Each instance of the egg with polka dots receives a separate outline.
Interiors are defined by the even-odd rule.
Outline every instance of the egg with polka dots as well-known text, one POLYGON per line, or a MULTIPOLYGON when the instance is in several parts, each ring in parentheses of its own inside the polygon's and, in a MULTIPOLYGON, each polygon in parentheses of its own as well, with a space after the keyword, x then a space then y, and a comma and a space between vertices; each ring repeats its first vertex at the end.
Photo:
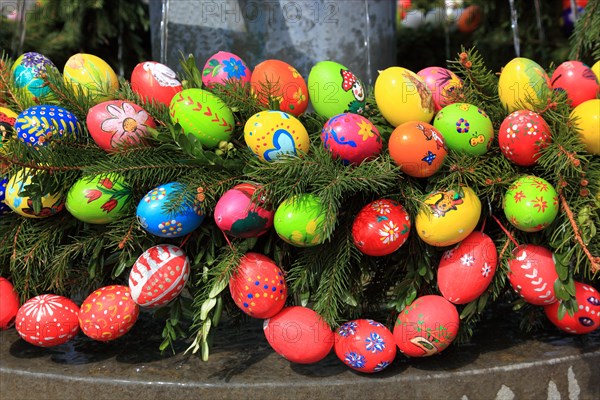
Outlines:
POLYGON ((19 114, 14 125, 15 130, 19 139, 29 146, 43 146, 48 144, 51 139, 66 136, 77 136, 81 131, 81 126, 76 116, 69 111, 61 107, 52 105, 38 105, 27 108, 19 114))
POLYGON ((188 279, 190 272, 190 262, 182 249, 174 245, 164 244, 151 247, 143 252, 132 267, 129 277, 129 286, 133 300, 141 307, 157 308, 167 304, 181 293, 188 279))
POLYGON ((254 154, 264 161, 269 162, 282 159, 287 156, 297 156, 301 157, 308 152, 310 143, 309 136, 305 128, 299 120, 292 115, 281 111, 275 111, 270 110, 257 113, 248 119, 244 128, 244 138, 247 145, 254 154))
POLYGON ((250 316, 263 319, 272 317, 278 313, 284 306, 287 296, 287 286, 281 269, 277 266, 273 260, 261 254, 249 252, 242 257, 238 266, 229 283, 229 287, 231 295, 235 303, 242 311, 250 316))

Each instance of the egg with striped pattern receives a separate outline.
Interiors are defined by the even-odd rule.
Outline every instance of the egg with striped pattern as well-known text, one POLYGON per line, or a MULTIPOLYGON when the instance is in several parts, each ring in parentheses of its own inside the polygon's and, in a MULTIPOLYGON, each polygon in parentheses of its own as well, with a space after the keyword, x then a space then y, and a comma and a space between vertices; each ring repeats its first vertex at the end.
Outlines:
POLYGON ((32 146, 42 146, 47 145, 50 140, 66 136, 77 136, 81 130, 81 126, 76 116, 69 111, 61 107, 52 105, 38 105, 26 109, 18 115, 14 127, 18 138, 27 145, 32 146))

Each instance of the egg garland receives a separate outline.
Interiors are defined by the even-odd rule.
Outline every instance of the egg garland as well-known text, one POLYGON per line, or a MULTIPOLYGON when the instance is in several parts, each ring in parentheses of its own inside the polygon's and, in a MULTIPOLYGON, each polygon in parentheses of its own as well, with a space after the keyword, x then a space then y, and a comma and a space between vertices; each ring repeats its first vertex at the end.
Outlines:
POLYGON ((580 282, 574 282, 575 288, 575 296, 577 304, 577 310, 572 316, 567 312, 560 318, 559 313, 560 301, 544 306, 544 311, 549 320, 558 328, 568 333, 575 334, 586 334, 597 330, 600 326, 600 294, 593 286, 580 282))
POLYGON ((18 57, 13 64, 11 71, 12 79, 16 87, 22 90, 30 100, 43 101, 52 97, 51 87, 46 83, 46 76, 49 71, 57 71, 56 67, 48 57, 36 52, 26 52, 18 57))
POLYGON ((308 91, 305 80, 297 70, 289 64, 283 61, 270 59, 257 64, 251 74, 251 83, 252 91, 262 105, 268 108, 272 105, 278 105, 279 110, 297 117, 301 115, 307 109, 309 101, 308 96, 308 91))
POLYGON ((552 141, 550 128, 540 114, 527 110, 516 110, 505 118, 500 126, 498 134, 498 143, 502 152, 505 157, 515 164, 521 166, 531 166, 536 164, 540 156, 540 151, 547 146, 552 141))
POLYGON ((365 108, 366 92, 365 86, 359 78, 346 67, 334 61, 320 61, 312 67, 308 79, 309 96, 311 104, 317 113, 327 118, 331 118, 338 114, 349 113, 362 114, 365 108))
POLYGON ((485 154, 489 149, 494 138, 494 129, 491 120, 485 111, 471 104, 465 103, 453 103, 441 109, 436 115, 433 124, 435 128, 439 130, 448 148, 460 153, 477 156, 485 154))
POLYGON ((598 79, 590 67, 579 61, 572 60, 561 63, 555 70, 550 78, 552 89, 556 91, 566 91, 570 106, 575 107, 588 100, 596 99, 597 95, 600 94, 600 87, 598 79))
POLYGON ((20 302, 18 294, 9 280, 3 277, 0 277, 0 330, 5 330, 9 328, 14 324, 16 316, 20 307, 20 302))
POLYGON ((31 184, 33 178, 28 169, 25 169, 10 177, 6 186, 6 192, 4 201, 10 209, 20 215, 29 218, 45 218, 53 216, 61 212, 64 207, 64 200, 61 193, 47 194, 41 197, 41 209, 37 212, 34 207, 33 199, 22 193, 29 184, 31 184))
POLYGON ((15 122, 14 128, 19 139, 28 146, 43 146, 48 144, 50 140, 64 136, 71 137, 76 137, 81 131, 81 126, 76 116, 69 111, 61 107, 52 105, 39 105, 37 106, 29 107, 19 114, 15 122))
POLYGON ((535 232, 543 230, 553 222, 559 212, 558 195, 555 189, 550 183, 543 179, 532 175, 528 175, 517 179, 511 185, 506 192, 504 198, 504 213, 509 222, 518 229, 527 232, 535 232))
POLYGON ((259 195, 256 200, 252 200, 257 190, 261 190, 259 186, 251 183, 242 183, 233 187, 224 193, 218 200, 214 210, 214 219, 219 229, 228 235, 238 238, 244 238, 257 237, 267 232, 273 225, 274 211, 265 202, 263 197, 259 195))
POLYGON ((536 305, 546 305, 551 304, 557 301, 554 287, 555 283, 559 278, 556 270, 552 252, 542 246, 529 244, 522 245, 514 249, 512 258, 508 261, 509 271, 507 274, 508 279, 513 289, 528 303, 536 305))
POLYGON ((250 83, 252 74, 249 68, 243 60, 238 56, 232 53, 224 51, 220 51, 208 58, 202 70, 202 82, 206 87, 211 88, 215 85, 224 85, 231 82, 250 83))
POLYGON ((121 217, 131 200, 131 190, 123 177, 117 174, 110 174, 108 175, 98 175, 91 177, 85 177, 81 178, 74 183, 68 191, 65 203, 65 207, 74 217, 83 222, 94 224, 107 224, 116 220, 121 217))
POLYGON ((442 108, 454 102, 458 91, 462 89, 462 82, 458 76, 451 71, 445 68, 434 66, 425 68, 417 72, 417 75, 421 77, 432 94, 435 110, 436 113, 442 108))
POLYGON ((274 216, 274 228, 279 237, 288 243, 298 247, 311 247, 323 243, 326 238, 325 233, 325 206, 322 202, 316 195, 309 193, 304 193, 284 200, 278 207, 274 216))
POLYGON ((503 68, 498 81, 498 93, 501 101, 506 110, 511 113, 517 110, 524 109, 535 111, 544 107, 549 94, 551 85, 549 77, 541 66, 528 58, 520 57, 511 60, 503 68))
POLYGON ((154 103, 169 106, 172 99, 175 95, 183 90, 181 82, 177 79, 177 75, 172 69, 165 65, 154 61, 145 61, 136 65, 132 72, 130 81, 132 90, 141 98, 143 103, 154 103))
POLYGON ((587 152, 594 155, 600 155, 600 99, 592 99, 584 102, 575 107, 571 113, 569 121, 571 122, 576 129, 577 133, 587 152))
POLYGON ((378 129, 367 119, 359 115, 350 113, 344 113, 333 116, 324 125, 321 134, 321 139, 326 150, 329 151, 334 159, 340 159, 345 165, 359 164, 366 160, 372 159, 380 154, 382 147, 382 140, 378 129))
POLYGON ((67 61, 64 67, 63 74, 64 81, 67 86, 71 87, 76 94, 85 96, 90 98, 94 104, 114 99, 116 92, 119 88, 119 83, 117 75, 107 62, 94 55, 82 53, 78 53, 70 57, 67 61))

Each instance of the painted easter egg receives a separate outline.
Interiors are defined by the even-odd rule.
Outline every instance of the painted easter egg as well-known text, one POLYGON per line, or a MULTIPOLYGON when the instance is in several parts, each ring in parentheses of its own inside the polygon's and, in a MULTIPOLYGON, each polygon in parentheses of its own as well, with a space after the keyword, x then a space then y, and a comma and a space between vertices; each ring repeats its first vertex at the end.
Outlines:
POLYGON ((435 66, 431 67, 427 67, 417 72, 417 75, 421 77, 432 94, 435 110, 437 112, 442 108, 456 101, 457 92, 462 89, 462 82, 458 76, 451 71, 445 68, 435 66))
POLYGON ((471 33, 480 26, 483 16, 483 12, 482 8, 478 5, 470 5, 463 9, 458 9, 458 15, 456 19, 456 26, 459 31, 463 33, 471 33))
POLYGON ((410 121, 397 126, 393 131, 388 141, 388 150, 391 157, 397 165, 401 167, 402 172, 410 176, 420 178, 432 176, 440 169, 447 154, 447 151, 444 139, 438 129, 428 123, 417 121, 410 121))
POLYGON ((456 307, 442 296, 434 295, 428 295, 419 297, 400 312, 394 327, 393 333, 397 346, 404 355, 411 357, 424 357, 433 355, 443 351, 452 343, 458 333, 460 321, 456 307))
POLYGON ((10 208, 5 202, 6 194, 6 190, 8 181, 8 177, 0 177, 0 216, 8 212, 10 212, 10 208))
POLYGON ((0 330, 5 330, 9 328, 14 324, 17 313, 20 307, 20 302, 18 294, 11 283, 6 278, 0 277, 0 330))
POLYGON ((378 129, 367 119, 359 115, 350 113, 343 113, 330 118, 325 124, 322 130, 321 139, 325 147, 335 159, 340 159, 345 164, 359 164, 366 160, 374 158, 381 152, 382 146, 382 141, 378 129))
POLYGON ((249 83, 251 80, 251 71, 244 61, 238 56, 232 53, 224 51, 219 51, 207 60, 202 70, 202 81, 205 86, 209 88, 217 84, 226 84, 232 81, 236 81, 244 83, 249 83))
POLYGON ((302 364, 316 363, 326 357, 334 345, 334 335, 330 327, 319 314, 309 308, 298 306, 292 306, 283 309, 273 317, 264 320, 263 329, 268 342, 275 352, 291 362, 302 364))
POLYGON ((264 106, 291 114, 297 117, 305 111, 309 103, 307 86, 305 81, 298 71, 291 65, 279 60, 270 59, 262 62, 255 67, 251 76, 251 83, 253 93, 264 106), (278 108, 271 108, 274 106, 278 106, 278 108))
POLYGON ((393 334, 382 324, 373 320, 367 319, 359 319, 344 323, 336 330, 335 337, 334 349, 337 356, 341 361, 349 367, 360 372, 371 373, 380 372, 389 366, 393 361, 396 355, 396 346, 393 334))
POLYGON ((51 139, 66 136, 77 136, 81 130, 80 124, 76 116, 69 111, 61 107, 52 105, 38 105, 26 109, 19 114, 16 120, 14 127, 18 138, 28 145, 33 146, 47 145, 51 139))
POLYGON ((320 61, 312 67, 308 79, 308 85, 310 97, 310 102, 317 113, 327 118, 344 113, 351 113, 362 114, 364 110, 365 106, 366 89, 361 80, 344 66, 336 62, 330 61, 320 61))
POLYGON ((600 327, 600 292, 590 285, 579 282, 574 282, 575 286, 575 295, 578 308, 572 317, 568 312, 560 319, 558 313, 561 302, 560 300, 549 305, 544 306, 544 311, 549 320, 560 329, 566 332, 574 334, 586 334, 596 330, 600 327))
POLYGON ((287 297, 287 286, 281 269, 277 266, 273 260, 261 254, 249 252, 242 257, 239 264, 229 282, 229 287, 231 295, 235 303, 243 312, 252 317, 257 318, 271 318, 281 311, 285 304, 287 297))
POLYGON ((310 141, 307 131, 300 121, 292 115, 279 111, 272 111, 268 110, 259 112, 250 117, 246 122, 244 129, 244 138, 246 143, 250 150, 262 160, 267 161, 272 161, 280 159, 286 156, 297 156, 301 157, 309 151, 310 141))
POLYGON ((559 212, 558 194, 552 185, 544 179, 530 175, 519 178, 513 182, 506 192, 504 198, 504 214, 511 224, 518 229, 527 232, 536 232, 544 229, 553 222, 559 212))
POLYGON ((91 177, 83 177, 76 181, 74 185, 69 189, 65 203, 66 209, 77 219, 84 222, 94 224, 107 224, 116 220, 122 216, 127 206, 131 200, 131 189, 125 181, 123 177, 117 174, 111 174, 109 175, 98 175, 91 177))
POLYGON ((242 183, 225 192, 219 199, 216 204, 214 211, 214 218, 217 225, 223 232, 234 237, 243 238, 257 237, 267 232, 273 225, 274 211, 265 202, 263 196, 259 195, 257 199, 253 200, 256 190, 260 190, 259 186, 251 183, 242 183))
POLYGON ((506 158, 517 165, 524 166, 531 166, 536 164, 541 149, 546 147, 551 141, 551 131, 548 125, 540 114, 527 110, 517 110, 506 117, 501 124, 498 135, 498 143, 502 152, 506 158))
POLYGON ((399 249, 406 241, 410 232, 411 224, 410 218, 407 212, 400 203, 389 199, 381 199, 372 202, 363 207, 355 218, 352 227, 352 234, 354 245, 363 253, 372 256, 382 256, 390 254, 399 249))
POLYGON ((51 89, 45 80, 45 76, 50 70, 57 71, 55 66, 50 59, 40 53, 34 52, 28 52, 19 56, 15 61, 11 70, 12 78, 16 88, 22 89, 29 99, 35 98, 39 101, 43 101, 52 95, 51 89))
POLYGON ((405 68, 394 66, 379 72, 374 88, 374 94, 377 105, 381 113, 388 122, 395 127, 403 123, 410 121, 420 121, 429 123, 434 115, 435 108, 432 95, 422 78, 413 72, 405 68))
POLYGON ((185 188, 183 184, 176 182, 172 182, 161 185, 147 193, 139 202, 136 213, 139 222, 143 229, 156 236, 170 238, 183 236, 193 231, 200 226, 203 221, 205 216, 202 203, 199 199, 178 201, 179 207, 170 212, 168 204, 174 201, 174 196, 179 197, 185 188))
POLYGON ((65 84, 72 87, 75 92, 82 94, 92 99, 95 104, 115 98, 115 94, 119 87, 118 77, 110 65, 100 58, 90 54, 79 53, 70 57, 67 61, 64 67, 63 74, 65 84))
POLYGON ((18 114, 9 109, 4 107, 0 107, 0 153, 4 152, 3 151, 3 142, 9 139, 14 133, 14 126, 18 117, 18 114))
POLYGON ((446 251, 441 258, 437 272, 438 287, 443 297, 455 304, 466 304, 478 298, 488 287, 492 280, 496 270, 498 257, 495 245, 490 236, 475 230, 454 248, 446 251))
POLYGON ((443 108, 437 113, 433 124, 441 133, 448 148, 458 152, 473 155, 480 155, 485 154, 488 150, 494 137, 494 130, 491 120, 485 111, 473 105, 466 103, 453 103, 443 108))
POLYGON ((600 155, 600 99, 592 99, 584 102, 574 108, 570 115, 570 120, 576 129, 581 141, 584 145, 587 152, 596 155, 600 155))
POLYGON ((41 347, 50 347, 66 343, 77 335, 80 329, 78 321, 79 307, 71 300, 65 297, 52 294, 44 294, 32 298, 28 300, 20 307, 15 319, 15 327, 22 339, 31 344, 41 347))
POLYGON ((595 75, 598 81, 600 82, 600 60, 599 60, 595 62, 591 68, 592 71, 595 75))
POLYGON ((128 332, 133 326, 137 320, 139 313, 139 307, 133 300, 131 296, 130 290, 127 286, 119 285, 112 285, 97 289, 86 298, 81 305, 79 316, 79 324, 83 333, 94 340, 106 342, 119 338, 128 332))
POLYGON ((534 111, 539 108, 544 108, 549 91, 550 85, 549 77, 541 66, 528 58, 519 57, 511 60, 503 68, 499 78, 498 89, 499 96, 502 103, 509 113, 521 109, 526 109, 534 111))
POLYGON ((64 209, 64 201, 61 193, 47 194, 41 197, 41 208, 38 213, 34 209, 33 200, 26 195, 20 193, 32 182, 32 178, 27 169, 24 171, 20 171, 9 179, 6 186, 5 203, 15 212, 25 217, 32 218, 43 218, 55 215, 64 209))
POLYGON ((173 97, 183 90, 181 82, 177 79, 177 75, 172 69, 165 65, 154 61, 145 61, 136 65, 132 72, 130 83, 132 90, 140 96, 144 103, 155 103, 169 106, 173 97))
POLYGON ((598 79, 590 67, 579 61, 565 61, 556 68, 551 78, 552 89, 555 90, 565 91, 572 107, 575 107, 587 100, 595 99, 600 92, 600 87, 598 79))
POLYGON ((132 300, 140 306, 150 308, 157 308, 165 305, 178 296, 182 292, 190 274, 190 263, 184 251, 177 246, 166 244, 150 247, 142 253, 133 265, 129 275, 128 282, 132 300))
POLYGON ((509 269, 507 276, 513 289, 528 303, 536 305, 544 305, 551 304, 557 301, 555 294, 554 287, 555 281, 559 279, 556 270, 552 252, 544 247, 536 245, 526 244, 528 245, 522 245, 514 249, 512 258, 508 261, 509 269))
POLYGON ((442 191, 437 191, 427 196, 416 217, 415 224, 418 235, 425 242, 434 246, 448 246, 459 242, 466 238, 474 229, 478 222, 481 212, 481 202, 473 190, 466 186, 462 186, 459 191, 452 190, 442 191))
POLYGON ((325 226, 325 207, 321 200, 315 195, 308 193, 304 193, 287 199, 280 204, 274 215, 274 228, 279 237, 288 243, 300 247, 308 247, 320 244, 326 239, 324 230, 325 226))
POLYGON ((181 126, 183 132, 194 137, 199 140, 202 145, 209 148, 214 148, 222 141, 228 141, 232 133, 234 124, 234 118, 232 112, 220 98, 206 90, 195 88, 190 89, 186 89, 176 94, 171 101, 169 109, 172 122, 181 126))

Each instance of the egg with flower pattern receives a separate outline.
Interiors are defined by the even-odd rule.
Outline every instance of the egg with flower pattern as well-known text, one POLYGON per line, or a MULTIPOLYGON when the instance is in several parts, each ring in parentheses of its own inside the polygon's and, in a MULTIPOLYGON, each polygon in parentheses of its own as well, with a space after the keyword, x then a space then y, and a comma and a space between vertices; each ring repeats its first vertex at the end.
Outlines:
POLYGON ((257 97, 258 101, 266 107, 277 106, 277 108, 273 108, 293 115, 297 117, 303 113, 307 108, 309 102, 306 82, 299 72, 291 65, 283 61, 270 59, 264 61, 255 66, 251 76, 252 93, 257 97))
POLYGON ((223 51, 220 51, 208 58, 202 70, 202 81, 205 86, 209 88, 217 84, 225 84, 236 81, 243 83, 249 83, 251 79, 251 71, 243 60, 238 56, 232 53, 223 51))
POLYGON ((378 129, 367 119, 359 115, 350 113, 342 113, 334 116, 327 121, 323 127, 321 134, 321 139, 326 150, 328 150, 335 159, 339 159, 345 164, 359 164, 366 160, 374 158, 381 152, 382 146, 382 141, 378 129))
POLYGON ((98 175, 91 177, 84 177, 77 180, 69 190, 67 194, 65 205, 66 209, 76 218, 81 221, 94 224, 106 224, 114 221, 123 215, 124 210, 131 200, 131 189, 121 175, 113 173, 108 175, 98 175))
POLYGON ((550 128, 541 115, 532 111, 526 110, 517 110, 506 117, 500 126, 498 136, 498 143, 502 152, 505 157, 517 165, 524 166, 531 166, 536 164, 537 160, 540 156, 539 151, 547 146, 551 141, 551 132, 550 128))
POLYGON ((20 89, 31 99, 35 98, 38 101, 42 101, 52 95, 51 86, 46 83, 46 74, 50 71, 58 72, 55 66, 49 58, 37 52, 26 52, 18 57, 15 61, 11 69, 12 77, 15 87, 20 89))
POLYGON ((172 99, 175 95, 183 90, 182 84, 177 78, 175 71, 163 64, 153 61, 145 61, 136 65, 132 72, 131 79, 131 87, 133 91, 139 95, 142 100, 143 104, 152 102, 169 106, 172 99))
POLYGON ((558 214, 559 209, 558 200, 558 194, 552 185, 544 179, 531 175, 517 178, 510 186, 506 192, 504 198, 504 213, 509 222, 518 229, 527 232, 535 232, 543 230, 552 223, 558 214))
POLYGON ((29 146, 42 146, 46 145, 54 138, 59 138, 65 136, 77 136, 81 131, 81 126, 76 116, 69 111, 61 107, 52 105, 36 105, 28 108, 22 111, 18 116, 15 122, 14 128, 19 139, 29 146))
POLYGON ((457 152, 470 155, 483 155, 488 151, 494 138, 494 128, 491 120, 484 110, 474 105, 466 103, 453 103, 442 108, 436 115, 434 119, 433 125, 441 133, 448 148, 457 152))
POLYGON ((594 331, 600 328, 600 293, 591 285, 580 282, 574 282, 575 288, 575 296, 577 304, 577 311, 571 316, 567 311, 562 318, 559 315, 560 301, 544 306, 544 311, 549 320, 560 329, 571 334, 586 334, 594 331))

